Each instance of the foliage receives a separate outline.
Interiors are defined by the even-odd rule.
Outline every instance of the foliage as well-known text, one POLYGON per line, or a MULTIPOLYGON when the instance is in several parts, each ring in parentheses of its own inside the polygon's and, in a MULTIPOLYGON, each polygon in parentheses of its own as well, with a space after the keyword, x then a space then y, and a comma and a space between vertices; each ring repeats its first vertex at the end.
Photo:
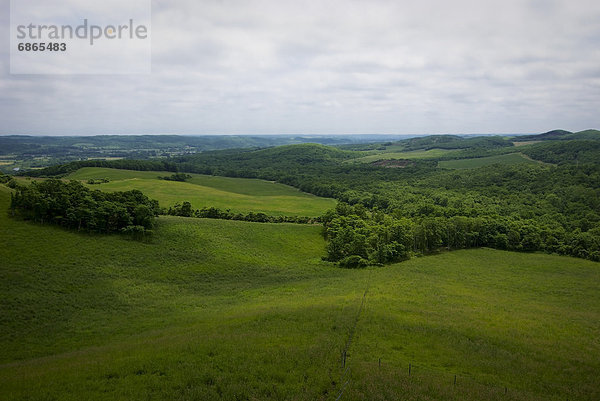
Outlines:
MULTIPOLYGON (((393 219, 409 219, 417 226, 427 219, 446 219, 445 223, 435 224, 443 228, 451 225, 450 218, 461 217, 497 222, 496 241, 487 238, 477 244, 501 248, 548 251, 596 259, 598 228, 600 221, 600 141, 586 140, 552 140, 519 147, 519 151, 535 159, 557 164, 552 166, 534 162, 511 164, 526 159, 514 154, 513 142, 499 137, 479 137, 471 138, 432 136, 382 145, 385 149, 463 149, 442 155, 439 159, 465 157, 471 158, 446 163, 477 168, 449 171, 437 168, 438 161, 416 159, 401 168, 389 168, 351 162, 363 158, 365 153, 310 144, 263 149, 227 150, 201 153, 172 159, 169 165, 175 170, 196 173, 277 181, 319 196, 331 197, 351 205, 361 205, 373 212, 381 212, 393 219), (558 245, 535 240, 522 243, 522 238, 531 238, 517 229, 521 239, 511 238, 515 245, 511 248, 507 227, 513 223, 519 227, 533 226, 537 232, 552 232, 558 245), (481 165, 501 160, 506 163, 489 166, 481 165)), ((401 252, 395 249, 377 250, 382 254, 396 255, 405 252, 430 252, 436 249, 431 246, 420 247, 414 245, 401 252)), ((186 196, 195 208, 212 207, 246 213, 226 203, 211 202, 200 204, 186 196)), ((367 245, 359 256, 375 264, 383 260, 394 261, 394 256, 374 256, 367 245)), ((364 237, 355 238, 342 231, 336 241, 346 238, 357 243, 373 234, 358 233, 364 237)), ((249 209, 254 212, 276 215, 272 211, 249 209)), ((338 256, 333 259, 339 260, 352 255, 338 256)), ((170 201, 169 207, 183 199, 170 201)), ((336 245, 342 254, 348 251, 336 245)), ((140 183, 121 183, 126 186, 140 183)), ((232 196, 227 202, 236 202, 232 196)))
POLYGON ((81 169, 67 176, 67 179, 85 180, 105 177, 110 179, 110 183, 98 185, 98 189, 109 192, 135 189, 139 190, 148 196, 159 201, 160 206, 167 209, 183 201, 189 201, 193 208, 215 207, 224 210, 230 209, 232 212, 246 214, 250 212, 266 214, 272 216, 309 216, 314 218, 319 216, 336 204, 335 200, 320 197, 302 192, 295 188, 277 183, 254 179, 247 179, 190 174, 193 177, 184 182, 159 180, 154 172, 123 170, 91 167, 81 169))
MULTIPOLYGON (((597 383, 600 349, 595 333, 600 330, 600 271, 596 263, 565 257, 481 249, 443 253, 377 269, 337 269, 319 260, 325 245, 318 226, 256 223, 160 216, 151 243, 124 240, 121 236, 93 236, 13 219, 0 213, 0 395, 8 400, 187 399, 225 400, 252 399, 334 400, 349 379, 341 399, 476 400, 598 400, 600 391, 597 383), (340 355, 354 326, 356 330, 348 352, 346 380, 341 381, 340 355), (365 307, 358 313, 366 289, 365 307)), ((0 186, 0 211, 8 208, 10 190, 0 186)))
POLYGON ((213 135, 191 136, 169 135, 119 135, 77 136, 40 136, 4 135, 0 138, 0 169, 11 173, 15 167, 22 171, 69 163, 73 161, 125 159, 148 159, 166 158, 188 154, 220 149, 245 148, 262 148, 282 145, 312 142, 330 145, 360 143, 381 140, 397 139, 403 137, 398 135, 371 135, 367 136, 355 135, 310 136, 284 135, 213 135))
POLYGON ((498 164, 510 165, 517 164, 539 164, 539 162, 526 158, 520 153, 507 153, 507 154, 483 157, 475 157, 464 159, 445 160, 438 163, 438 166, 444 168, 458 169, 469 168, 474 168, 498 164))
POLYGON ((86 182, 86 183, 91 185, 102 184, 110 182, 110 180, 106 178, 99 178, 97 179, 88 179, 86 182))
POLYGON ((570 233, 560 226, 530 219, 498 216, 476 217, 457 216, 449 217, 418 216, 411 219, 397 215, 388 215, 378 211, 366 212, 360 203, 353 207, 342 203, 333 211, 328 212, 323 218, 324 224, 324 234, 327 241, 327 260, 338 263, 343 267, 347 267, 349 261, 365 260, 372 264, 392 263, 407 259, 413 254, 423 254, 436 252, 442 249, 452 250, 479 247, 487 247, 505 250, 532 252, 543 251, 600 261, 600 225, 583 233, 579 228, 570 233))
POLYGON ((184 182, 191 178, 192 178, 192 176, 188 174, 182 173, 176 173, 169 176, 159 176, 158 178, 163 180, 172 181, 184 182))
POLYGON ((575 140, 579 139, 584 140, 600 140, 600 130, 588 129, 590 130, 586 130, 573 133, 573 132, 562 130, 555 130, 547 132, 542 134, 536 135, 520 136, 514 139, 517 141, 546 141, 557 140, 561 141, 570 140, 575 140))
POLYGON ((11 195, 10 209, 25 219, 42 223, 46 222, 69 228, 74 228, 91 232, 99 232, 108 233, 120 231, 137 235, 153 227, 155 217, 158 213, 158 202, 151 200, 140 191, 134 190, 124 192, 106 193, 99 191, 92 191, 77 181, 64 182, 56 179, 50 179, 45 181, 33 182, 27 186, 17 186, 15 193, 11 195))
POLYGON ((176 165, 166 159, 162 160, 98 160, 76 161, 61 165, 52 166, 37 170, 32 170, 22 173, 22 175, 33 177, 63 177, 80 169, 86 167, 104 167, 120 169, 124 169, 142 171, 168 171, 175 172, 179 170, 176 165))
POLYGON ((14 181, 14 178, 8 175, 5 175, 0 173, 0 184, 7 184, 11 181, 14 181))
POLYGON ((524 153, 533 158, 539 160, 549 163, 561 164, 598 163, 600 152, 600 141, 582 140, 571 140, 567 141, 557 141, 538 143, 522 148, 524 153))
POLYGON ((311 224, 316 224, 320 222, 320 218, 301 216, 273 216, 260 212, 236 213, 231 211, 230 209, 224 210, 214 207, 204 207, 200 209, 194 209, 190 202, 185 201, 181 203, 177 203, 173 206, 168 208, 164 213, 168 215, 186 217, 205 218, 229 220, 235 220, 255 222, 266 223, 288 223, 311 224))
POLYGON ((499 136, 482 136, 467 138, 451 135, 433 135, 431 136, 420 137, 412 138, 399 143, 404 145, 404 150, 409 151, 413 150, 446 149, 466 149, 470 148, 485 149, 490 149, 504 147, 509 147, 513 146, 511 141, 499 136))

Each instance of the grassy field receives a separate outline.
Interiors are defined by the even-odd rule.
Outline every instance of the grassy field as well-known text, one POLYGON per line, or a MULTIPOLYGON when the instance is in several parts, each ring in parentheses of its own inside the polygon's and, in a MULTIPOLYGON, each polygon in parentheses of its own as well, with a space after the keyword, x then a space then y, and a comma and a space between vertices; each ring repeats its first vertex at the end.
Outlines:
POLYGON ((459 151, 454 150, 438 149, 432 149, 428 150, 421 150, 401 152, 383 152, 369 155, 355 159, 353 159, 349 162, 356 162, 369 163, 380 160, 399 159, 423 159, 434 158, 458 152, 459 151))
POLYGON ((523 141, 521 142, 512 142, 515 147, 518 147, 530 145, 542 142, 543 141, 523 141))
POLYGON ((332 199, 319 197, 302 192, 295 188, 288 186, 263 180, 221 177, 192 174, 192 178, 185 182, 177 182, 161 180, 157 176, 168 176, 174 173, 164 172, 138 171, 98 168, 83 168, 66 177, 67 179, 82 180, 105 178, 109 179, 110 183, 89 185, 90 188, 108 191, 123 191, 133 189, 138 189, 150 197, 159 201, 161 206, 168 207, 178 202, 189 201, 194 208, 211 207, 216 207, 224 210, 229 209, 236 212, 262 212, 270 215, 307 216, 319 216, 327 210, 335 207, 336 201, 332 199))
MULTIPOLYGON (((319 227, 312 226, 161 217, 153 240, 139 243, 119 236, 87 235, 15 220, 0 212, 0 392, 2 400, 213 400, 217 399, 334 400, 342 392, 341 400, 480 400, 597 400, 600 396, 597 373, 600 369, 600 265, 588 261, 547 255, 521 254, 483 249, 443 253, 382 268, 343 271, 319 260, 325 250, 319 227), (341 368, 340 355, 350 337, 345 370, 341 368)), ((8 190, 0 185, 0 211, 8 207, 8 190)))
POLYGON ((507 154, 487 157, 478 158, 464 159, 441 161, 438 163, 438 167, 454 169, 461 169, 476 168, 496 164, 509 164, 509 165, 522 163, 531 164, 539 164, 540 162, 529 158, 520 153, 511 153, 507 154))

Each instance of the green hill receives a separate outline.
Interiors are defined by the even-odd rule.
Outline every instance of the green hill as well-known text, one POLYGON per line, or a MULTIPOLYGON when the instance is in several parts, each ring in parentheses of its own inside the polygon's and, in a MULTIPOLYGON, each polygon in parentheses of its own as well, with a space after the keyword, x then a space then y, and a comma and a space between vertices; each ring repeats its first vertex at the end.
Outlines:
POLYGON ((541 134, 527 135, 516 136, 513 140, 519 142, 530 141, 555 140, 564 138, 573 133, 565 130, 558 129, 556 130, 552 130, 541 134))
POLYGON ((563 130, 553 130, 542 134, 532 135, 518 136, 513 139, 518 142, 529 141, 540 141, 563 140, 596 140, 600 139, 600 131, 593 129, 589 129, 587 130, 581 131, 573 133, 569 131, 563 130))
POLYGON ((547 141, 536 143, 519 149, 525 154, 534 159, 549 163, 560 164, 571 164, 584 163, 597 164, 600 160, 600 141, 596 140, 563 140, 559 141, 547 141))
MULTIPOLYGON (((343 270, 321 261, 325 244, 317 226, 160 217, 154 238, 148 242, 131 241, 119 236, 95 236, 15 220, 0 212, 0 392, 2 399, 119 400, 155 399, 196 400, 268 399, 322 400, 343 399, 530 400, 599 399, 600 393, 596 375, 600 368, 600 345, 595 334, 600 332, 600 270, 597 263, 558 256, 514 253, 484 249, 444 253, 382 268, 343 270), (346 365, 343 369, 341 355, 346 349, 346 365)), ((8 209, 9 190, 0 185, 0 210, 8 209)))
POLYGON ((336 202, 332 199, 319 197, 302 192, 295 188, 281 184, 255 179, 231 178, 191 174, 192 178, 184 182, 178 182, 162 180, 158 176, 170 176, 171 172, 138 171, 91 167, 84 167, 70 174, 64 178, 85 181, 92 179, 109 179, 108 183, 89 185, 90 188, 108 191, 122 191, 132 189, 138 189, 152 198, 158 200, 161 207, 168 207, 188 200, 194 208, 215 207, 225 210, 230 209, 235 212, 261 212, 269 215, 308 216, 319 216, 329 209, 335 207, 336 202))
POLYGON ((455 135, 430 135, 428 136, 416 137, 400 141, 385 147, 385 150, 395 152, 400 150, 405 151, 440 149, 492 149, 501 147, 512 146, 511 142, 500 136, 487 136, 463 137, 455 135))
POLYGON ((588 130, 580 131, 572 134, 569 139, 579 139, 596 140, 600 140, 600 130, 590 129, 588 130))
POLYGON ((186 156, 175 160, 183 164, 184 168, 192 166, 197 169, 205 169, 213 174, 226 173, 231 170, 230 164, 237 169, 243 169, 249 177, 266 168, 274 170, 291 166, 298 167, 324 166, 337 165, 339 161, 359 157, 357 152, 341 150, 336 148, 317 144, 300 144, 296 145, 288 145, 256 150, 230 150, 198 153, 194 155, 186 156))

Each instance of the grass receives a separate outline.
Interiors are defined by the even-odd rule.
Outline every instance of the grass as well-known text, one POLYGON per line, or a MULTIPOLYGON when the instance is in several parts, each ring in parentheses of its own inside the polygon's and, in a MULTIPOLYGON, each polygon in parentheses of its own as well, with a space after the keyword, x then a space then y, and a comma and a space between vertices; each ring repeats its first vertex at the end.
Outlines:
POLYGON ((530 145, 542 142, 544 141, 538 140, 534 140, 532 141, 526 141, 516 142, 512 142, 515 147, 518 147, 530 145))
POLYGON ((540 162, 531 159, 520 153, 512 153, 508 154, 477 158, 441 161, 437 163, 439 167, 453 169, 464 169, 475 168, 497 164, 505 164, 510 165, 523 163, 530 164, 539 164, 540 162))
POLYGON ((269 215, 308 216, 312 217, 321 215, 327 210, 335 207, 336 201, 332 199, 319 197, 302 192, 295 188, 281 184, 255 179, 232 178, 191 174, 192 178, 185 182, 177 182, 161 180, 157 176, 168 176, 172 174, 168 172, 156 172, 123 170, 102 168, 82 168, 65 178, 85 181, 89 179, 108 178, 110 183, 89 185, 90 188, 108 191, 123 191, 133 189, 138 189, 150 197, 159 201, 161 206, 168 207, 178 202, 189 201, 194 208, 215 207, 225 210, 230 209, 235 212, 262 212, 269 215))
POLYGON ((437 149, 432 149, 428 150, 422 150, 399 152, 382 152, 358 158, 351 161, 356 162, 369 163, 380 160, 399 159, 424 159, 435 158, 454 153, 459 152, 455 150, 437 149))
MULTIPOLYGON (((451 252, 415 259, 388 267, 359 270, 338 269, 320 260, 325 250, 319 227, 312 226, 161 217, 153 240, 139 243, 122 237, 89 235, 18 221, 0 212, 0 393, 5 400, 131 400, 135 399, 204 400, 260 399, 335 400, 344 384, 343 400, 409 399, 464 400, 493 399, 530 400, 599 399, 600 389, 596 374, 600 369, 600 265, 589 261, 541 254, 522 254, 484 249, 451 252), (340 355, 356 322, 356 328, 348 353, 346 374, 340 367, 340 355), (368 288, 363 310, 357 315, 363 295, 368 288)), ((0 211, 8 208, 8 189, 0 185, 0 211)))

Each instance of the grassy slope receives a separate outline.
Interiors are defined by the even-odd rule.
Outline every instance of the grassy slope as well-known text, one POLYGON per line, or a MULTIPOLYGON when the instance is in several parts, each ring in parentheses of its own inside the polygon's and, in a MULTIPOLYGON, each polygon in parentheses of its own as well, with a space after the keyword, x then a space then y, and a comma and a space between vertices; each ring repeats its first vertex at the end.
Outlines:
MULTIPOLYGON (((1 343, 0 394, 9 399, 21 399, 27 394, 40 398, 47 394, 63 399, 136 399, 148 397, 183 399, 196 395, 204 399, 232 399, 235 394, 251 394, 262 397, 289 398, 289 394, 300 394, 308 387, 306 399, 318 398, 318 393, 331 388, 328 371, 333 370, 347 321, 343 308, 355 305, 352 289, 326 291, 335 284, 337 269, 324 266, 320 259, 324 244, 317 226, 255 224, 242 222, 175 218, 161 218, 153 243, 134 242, 115 236, 92 236, 10 220, 2 212, 0 228, 1 343)), ((0 210, 7 210, 7 190, 1 189, 0 210)))
POLYGON ((485 166, 496 164, 516 164, 521 163, 534 164, 538 164, 541 162, 532 160, 519 153, 511 153, 502 155, 478 158, 465 159, 441 161, 438 164, 439 167, 455 169, 475 168, 485 166))
MULTIPOLYGON (((152 243, 138 243, 115 236, 92 236, 11 220, 3 212, 0 218, 0 394, 9 399, 336 399, 341 384, 350 379, 342 399, 598 399, 600 392, 596 374, 600 367, 600 267, 593 262, 556 256, 519 254, 482 249, 441 254, 383 268, 356 271, 336 269, 320 261, 324 244, 317 227, 162 217, 152 243), (367 287, 368 294, 347 359, 349 370, 340 382, 339 357, 367 287), (414 366, 410 379, 405 371, 409 362, 414 366), (459 375, 456 388, 452 384, 453 374, 459 375)), ((0 186, 0 210, 7 210, 8 190, 0 186)))
POLYGON ((428 150, 421 150, 401 152, 392 152, 384 151, 374 154, 370 154, 366 156, 352 160, 352 162, 361 162, 368 163, 380 160, 399 159, 423 159, 434 158, 458 152, 459 151, 454 150, 438 149, 432 149, 428 150))
POLYGON ((237 212, 262 212, 270 215, 317 216, 334 207, 336 202, 332 199, 319 197, 301 192, 293 187, 261 180, 252 179, 230 178, 192 174, 193 178, 186 182, 177 182, 158 180, 157 176, 168 176, 172 174, 167 172, 153 172, 122 170, 102 168, 83 168, 71 174, 66 178, 78 180, 86 180, 92 178, 110 178, 110 183, 95 185, 90 185, 90 188, 112 191, 121 191, 133 189, 139 189, 151 198, 158 200, 161 206, 166 207, 171 206, 178 202, 187 200, 197 209, 205 206, 231 210, 237 212))

